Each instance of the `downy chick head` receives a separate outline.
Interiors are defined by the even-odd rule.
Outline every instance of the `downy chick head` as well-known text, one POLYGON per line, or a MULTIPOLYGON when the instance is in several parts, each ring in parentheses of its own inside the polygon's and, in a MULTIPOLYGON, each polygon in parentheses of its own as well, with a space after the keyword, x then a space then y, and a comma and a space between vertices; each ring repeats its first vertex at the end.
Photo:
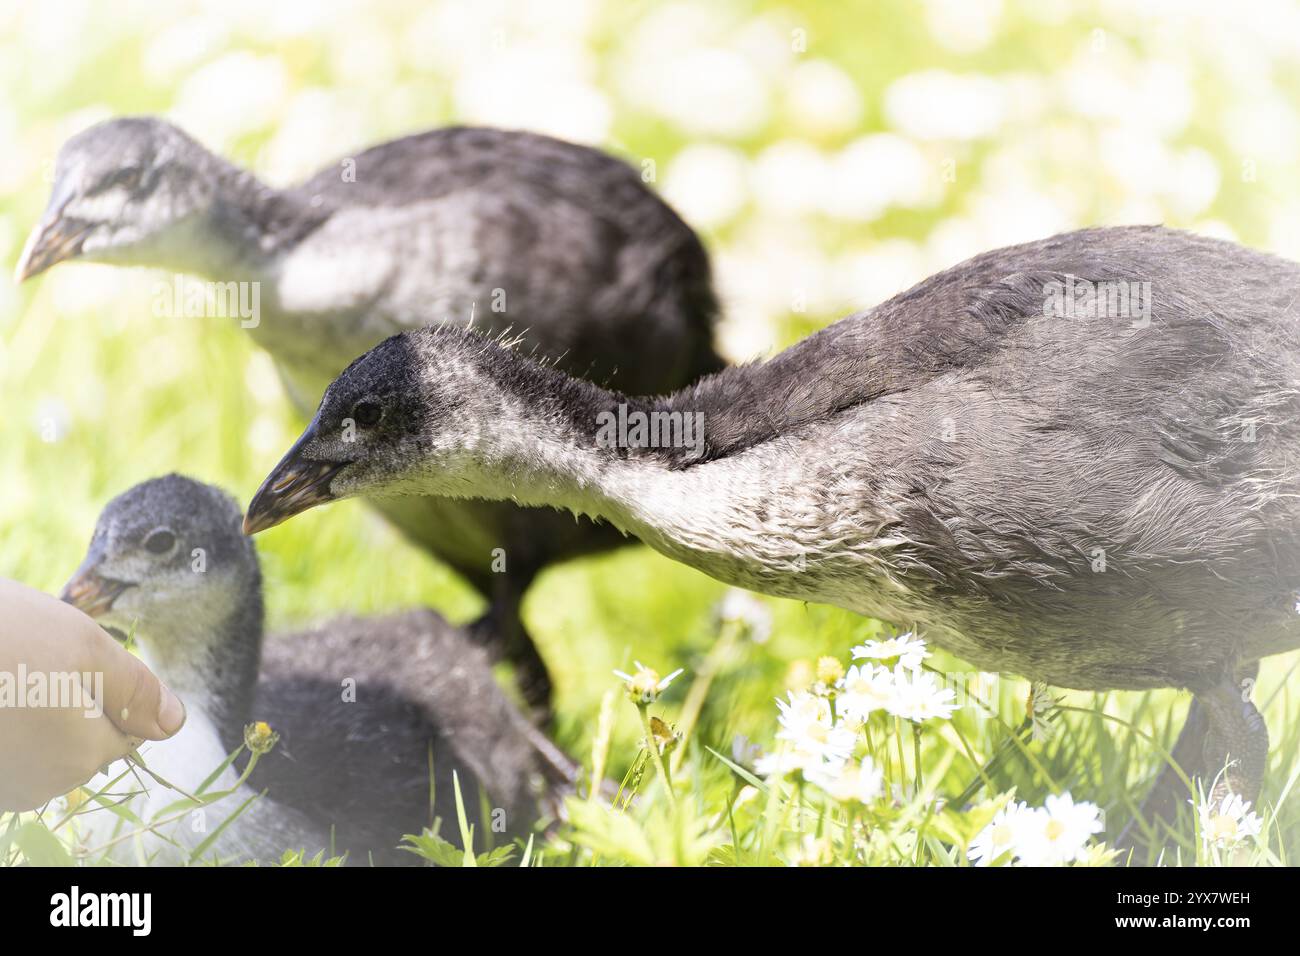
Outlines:
POLYGON ((62 598, 82 610, 121 640, 134 631, 153 657, 170 659, 190 653, 184 643, 215 633, 234 612, 254 604, 260 619, 260 571, 251 541, 240 533, 241 514, 235 500, 217 488, 175 474, 140 483, 110 501, 101 513, 84 560, 63 590, 62 598))
POLYGON ((88 128, 65 142, 56 159, 52 192, 44 215, 30 236, 16 269, 19 282, 36 275, 62 261, 78 258, 90 261, 153 264, 173 259, 178 249, 189 245, 214 207, 218 187, 217 162, 201 145, 173 125, 150 116, 113 119, 88 128))
POLYGON ((266 479, 250 503, 244 525, 245 534, 255 534, 317 505, 362 494, 381 497, 411 493, 471 498, 484 461, 501 440, 501 429, 510 427, 502 411, 505 394, 486 367, 484 354, 505 351, 477 334, 460 329, 423 329, 391 337, 355 361, 327 388, 313 421, 266 479))

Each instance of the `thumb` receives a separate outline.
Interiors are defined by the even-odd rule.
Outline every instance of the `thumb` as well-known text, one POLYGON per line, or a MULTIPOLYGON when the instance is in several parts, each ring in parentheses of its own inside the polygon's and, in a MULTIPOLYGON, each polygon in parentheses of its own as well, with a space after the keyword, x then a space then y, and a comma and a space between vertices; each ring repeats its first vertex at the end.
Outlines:
POLYGON ((184 724, 186 716, 182 702, 141 661, 120 646, 101 630, 97 630, 90 643, 90 670, 103 674, 103 697, 104 715, 126 735, 151 740, 161 740, 173 736, 184 724))

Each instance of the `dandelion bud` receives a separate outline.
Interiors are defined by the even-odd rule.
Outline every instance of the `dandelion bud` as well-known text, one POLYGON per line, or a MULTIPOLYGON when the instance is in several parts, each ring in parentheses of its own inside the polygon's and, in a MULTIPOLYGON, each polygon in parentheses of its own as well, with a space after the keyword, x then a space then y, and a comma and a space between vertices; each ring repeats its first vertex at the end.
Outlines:
POLYGON ((268 723, 259 721, 245 726, 244 737, 245 744, 252 753, 259 755, 263 755, 269 752, 279 740, 279 734, 274 732, 268 723))

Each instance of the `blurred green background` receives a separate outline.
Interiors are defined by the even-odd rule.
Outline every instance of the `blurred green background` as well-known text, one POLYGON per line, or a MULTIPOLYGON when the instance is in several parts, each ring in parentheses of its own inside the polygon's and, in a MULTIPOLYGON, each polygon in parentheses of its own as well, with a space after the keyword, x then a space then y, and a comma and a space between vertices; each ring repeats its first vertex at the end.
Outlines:
MULTIPOLYGON (((282 185, 377 141, 452 121, 530 128, 594 144, 654 170, 655 185, 707 239, 725 306, 720 343, 733 360, 762 355, 981 250, 1085 225, 1157 222, 1223 236, 1300 260, 1300 111, 1300 8, 1285 2, 1252 3, 1249 13, 1220 4, 969 0, 804 3, 445 0, 438 2, 0 2, 0 260, 10 269, 45 203, 57 147, 85 125, 116 114, 164 113, 212 148, 282 185)), ((159 275, 72 263, 20 288, 0 281, 0 574, 55 591, 78 563, 101 505, 134 482, 174 469, 225 486, 244 500, 300 430, 270 363, 233 320, 155 318, 151 291, 159 275)), ((600 697, 634 656, 663 671, 698 664, 711 639, 720 584, 638 548, 548 571, 530 594, 524 613, 557 679, 560 742, 584 751, 600 697)), ((354 501, 310 513, 259 538, 273 626, 426 602, 459 621, 477 613, 478 597, 354 501)), ((773 601, 774 636, 727 671, 708 700, 704 739, 725 748, 736 731, 767 742, 775 719, 771 702, 819 652, 841 656, 875 624, 826 608, 773 601)), ((1076 792, 1122 813, 1127 789, 1155 769, 1156 757, 1115 727, 1076 717, 1076 733, 1045 747, 1044 765, 1076 792)), ((1268 794, 1276 796, 1294 767, 1298 684, 1293 654, 1267 663, 1259 692, 1276 740, 1268 794)), ((1067 695, 1072 702, 1127 714, 1164 741, 1186 700, 1162 695, 1067 695)), ((998 702, 1011 722, 1023 716, 1025 686, 1003 682, 998 702)), ((1005 771, 1025 796, 1048 787, 1027 766, 1005 771)), ((620 712, 619 741, 635 741, 634 714, 620 712)))

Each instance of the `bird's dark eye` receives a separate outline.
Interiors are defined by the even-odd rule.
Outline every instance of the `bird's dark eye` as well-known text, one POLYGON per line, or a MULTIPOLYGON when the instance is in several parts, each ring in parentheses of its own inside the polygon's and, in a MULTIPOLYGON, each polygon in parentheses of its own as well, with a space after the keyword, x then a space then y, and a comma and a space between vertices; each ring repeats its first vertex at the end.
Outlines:
POLYGON ((143 176, 143 170, 137 166, 128 166, 116 170, 109 175, 101 179, 89 192, 93 194, 99 194, 105 192, 111 188, 120 187, 129 193, 135 192, 141 183, 143 176))
POLYGON ((144 542, 145 549, 151 553, 159 555, 167 553, 175 546, 175 534, 162 528, 149 533, 144 542))
POLYGON ((352 416, 357 425, 364 427, 371 427, 377 424, 382 416, 382 409, 376 402, 363 400, 355 405, 352 416))
POLYGON ((116 184, 121 186, 129 192, 135 191, 141 183, 142 177, 142 169, 139 167, 126 167, 119 171, 114 178, 116 184))

